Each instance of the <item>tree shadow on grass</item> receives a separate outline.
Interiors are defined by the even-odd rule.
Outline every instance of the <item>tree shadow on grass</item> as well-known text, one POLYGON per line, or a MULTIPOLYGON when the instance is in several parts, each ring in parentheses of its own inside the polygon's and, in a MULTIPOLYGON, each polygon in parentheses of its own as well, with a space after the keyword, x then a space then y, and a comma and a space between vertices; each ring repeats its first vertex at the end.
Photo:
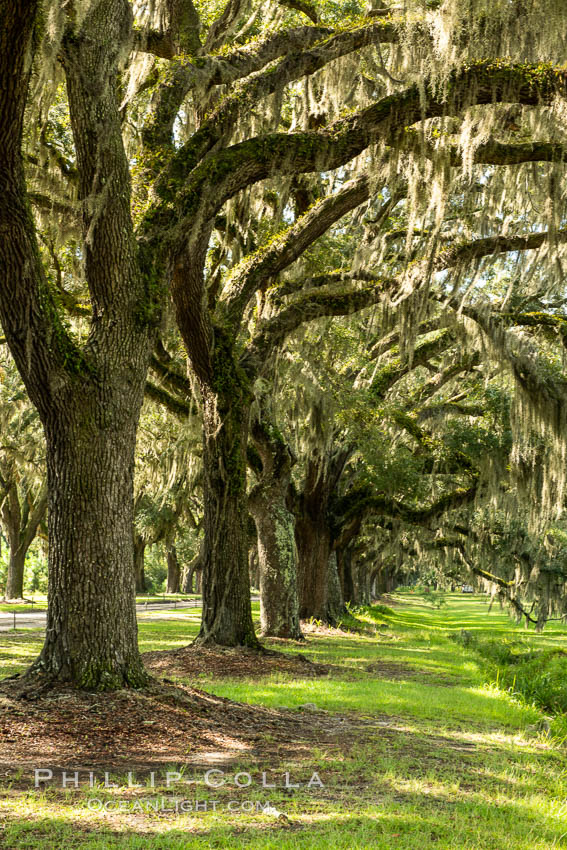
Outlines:
POLYGON ((508 804, 492 807, 433 799, 424 795, 398 795, 394 801, 386 800, 372 811, 361 813, 353 809, 339 812, 321 811, 292 814, 288 822, 279 821, 272 815, 241 815, 224 810, 198 816, 155 815, 135 824, 127 814, 120 823, 115 816, 83 818, 72 809, 56 815, 27 818, 21 816, 9 817, 5 825, 4 846, 12 850, 45 850, 62 847, 79 850, 188 850, 192 848, 249 848, 253 850, 328 850, 413 850, 425 848, 453 848, 463 850, 546 850, 560 846, 565 825, 557 821, 553 822, 542 813, 527 810, 521 805, 508 804))

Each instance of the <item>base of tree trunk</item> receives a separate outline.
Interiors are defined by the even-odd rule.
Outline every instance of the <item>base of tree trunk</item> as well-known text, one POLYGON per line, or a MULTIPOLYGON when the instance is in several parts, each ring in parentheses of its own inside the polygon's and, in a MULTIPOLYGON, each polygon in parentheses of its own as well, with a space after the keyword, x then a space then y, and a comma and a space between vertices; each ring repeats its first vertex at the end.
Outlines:
POLYGON ((31 678, 38 677, 46 684, 70 684, 80 689, 99 692, 119 690, 124 688, 133 689, 141 689, 146 688, 151 677, 141 664, 133 664, 122 666, 107 664, 95 663, 80 670, 72 670, 68 667, 63 666, 59 670, 46 666, 41 656, 28 669, 24 675, 31 678))
POLYGON ((200 632, 191 644, 197 646, 235 648, 245 648, 257 651, 263 651, 262 645, 255 634, 247 636, 235 643, 231 636, 225 640, 222 639, 222 636, 218 638, 211 634, 207 635, 200 632))
POLYGON ((299 630, 291 634, 278 635, 272 634, 268 632, 260 631, 260 638, 276 638, 279 640, 288 640, 296 642, 305 642, 306 639, 304 635, 301 630, 301 621, 299 630))

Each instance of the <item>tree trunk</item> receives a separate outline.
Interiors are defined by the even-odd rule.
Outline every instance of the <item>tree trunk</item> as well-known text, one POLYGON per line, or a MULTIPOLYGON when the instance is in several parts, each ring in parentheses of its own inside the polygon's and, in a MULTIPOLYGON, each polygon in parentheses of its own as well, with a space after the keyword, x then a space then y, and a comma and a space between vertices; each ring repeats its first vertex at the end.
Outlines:
POLYGON ((258 589, 260 585, 259 560, 258 557, 258 545, 256 540, 249 548, 249 579, 251 588, 258 589))
POLYGON ((286 507, 284 495, 278 488, 262 488, 260 492, 256 489, 250 502, 251 511, 257 526, 260 596, 260 618, 262 635, 301 640, 302 636, 299 621, 299 613, 297 589, 297 556, 294 529, 294 517, 286 507))
POLYGON ((329 559, 331 552, 331 534, 322 509, 320 513, 313 515, 306 514, 296 519, 296 536, 298 556, 298 573, 299 607, 300 619, 312 618, 326 622, 329 593, 329 559))
MULTIPOLYGON (((64 429, 58 424, 46 429, 49 494, 49 602, 45 643, 35 667, 48 675, 90 689, 104 689, 126 686, 141 686, 146 680, 138 651, 133 560, 133 465, 136 429, 136 420, 130 411, 126 423, 109 435, 107 429, 97 428, 88 414, 89 404, 83 404, 80 418, 69 416, 64 429)), ((107 407, 100 409, 109 425, 114 418, 110 399, 105 397, 107 407)))
POLYGON ((261 631, 263 635, 302 640, 300 625, 297 583, 297 551, 295 539, 295 519, 286 504, 286 496, 288 491, 294 459, 285 442, 275 427, 265 419, 267 404, 262 404, 262 417, 255 420, 252 427, 252 435, 262 463, 262 470, 258 472, 258 483, 250 494, 249 507, 256 526, 259 575, 261 631))
POLYGON ((179 593, 181 572, 176 550, 175 546, 171 546, 167 551, 167 567, 168 571, 167 576, 167 593, 179 593))
POLYGON ((146 543, 142 537, 135 533, 134 534, 133 550, 134 564, 135 588, 136 593, 145 593, 147 588, 145 577, 145 573, 144 569, 145 563, 145 553, 146 543))
POLYGON ((332 551, 329 556, 327 577, 328 587, 328 594, 326 620, 332 624, 336 624, 341 616, 345 611, 345 606, 337 566, 337 556, 336 551, 332 551))
POLYGON ((349 603, 356 604, 355 593, 352 569, 352 547, 348 546, 344 549, 337 551, 337 554, 340 565, 340 569, 339 573, 342 578, 342 584, 344 601, 349 603))
POLYGON ((373 600, 379 595, 378 590, 378 584, 377 579, 379 571, 375 568, 371 571, 370 580, 370 586, 371 596, 373 600))
POLYGON ((370 592, 370 575, 368 563, 360 559, 356 565, 357 579, 357 591, 358 603, 362 605, 367 605, 371 603, 370 592))
MULTIPOLYGON (((322 453, 315 449, 307 461, 303 491, 295 500, 294 510, 296 517, 296 537, 298 552, 298 583, 300 615, 301 619, 312 618, 326 622, 329 618, 329 598, 330 584, 329 561, 333 546, 333 535, 330 522, 330 501, 337 488, 344 466, 351 452, 352 448, 340 446, 322 453)), ((333 573, 333 609, 338 598, 333 573)), ((332 569, 336 574, 336 563, 332 569)))
POLYGON ((180 584, 180 592, 186 594, 190 594, 194 593, 193 587, 194 585, 194 570, 190 568, 186 567, 182 573, 180 584))
POLYGON ((5 596, 5 600, 12 600, 24 598, 23 597, 24 571, 26 552, 21 546, 15 550, 10 549, 10 555, 7 573, 7 578, 5 596))
POLYGON ((398 582, 398 568, 396 563, 392 561, 382 561, 378 567, 373 570, 371 582, 371 589, 376 596, 380 596, 393 590, 398 582))
POLYGON ((202 543, 198 554, 183 568, 181 580, 181 589, 183 593, 193 593, 193 582, 194 576, 199 576, 202 569, 204 548, 202 543))
POLYGON ((65 73, 71 126, 75 147, 79 205, 82 216, 84 268, 92 314, 87 340, 81 345, 67 331, 44 271, 27 199, 21 150, 23 120, 33 53, 35 4, 4 3, 0 10, 0 176, 0 319, 18 369, 42 420, 46 441, 49 518, 49 599, 45 641, 41 654, 31 669, 87 689, 106 689, 141 685, 147 680, 138 651, 133 568, 133 478, 136 429, 143 396, 154 321, 158 321, 161 298, 157 291, 153 261, 147 251, 142 262, 132 227, 129 163, 122 140, 119 91, 119 65, 130 44, 132 9, 125 0, 105 0, 89 6, 83 17, 68 21, 59 56, 65 73))
POLYGON ((209 387, 202 385, 203 410, 204 534, 203 570, 203 605, 202 622, 196 643, 258 647, 252 619, 248 566, 248 510, 246 492, 246 454, 249 411, 236 383, 234 392, 212 392, 209 387))

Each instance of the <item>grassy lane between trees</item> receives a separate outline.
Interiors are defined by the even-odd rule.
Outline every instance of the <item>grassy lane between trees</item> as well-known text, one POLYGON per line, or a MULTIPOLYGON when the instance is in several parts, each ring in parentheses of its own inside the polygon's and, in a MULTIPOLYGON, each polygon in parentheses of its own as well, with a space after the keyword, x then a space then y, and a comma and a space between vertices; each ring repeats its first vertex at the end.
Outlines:
MULTIPOLYGON (((567 847, 567 827, 566 712, 567 629, 553 622, 541 636, 518 627, 496 606, 489 614, 487 600, 480 596, 409 594, 394 595, 387 605, 361 609, 348 616, 339 630, 307 623, 305 643, 270 642, 282 655, 259 658, 247 652, 183 650, 198 629, 199 609, 187 609, 166 621, 140 621, 140 643, 151 671, 207 700, 208 694, 250 705, 246 719, 223 733, 218 718, 233 711, 230 701, 210 710, 217 730, 209 736, 186 735, 181 742, 183 755, 153 764, 154 787, 137 754, 131 761, 141 788, 127 788, 128 750, 117 760, 100 758, 93 787, 61 788, 59 764, 88 769, 79 757, 73 762, 73 733, 67 730, 65 740, 42 737, 28 742, 32 757, 36 746, 39 767, 53 766, 54 781, 43 790, 34 788, 29 758, 23 768, 4 761, 0 814, 5 848, 88 848, 92 850, 228 848, 381 850, 427 848, 534 850, 567 847), (182 800, 208 802, 208 811, 155 811, 145 801, 163 797, 171 808, 182 800), (202 776, 213 767, 227 783, 219 788, 206 787, 202 776), (182 776, 166 788, 166 770, 182 776), (246 810, 267 801, 271 808, 265 812, 246 810), (104 768, 117 788, 104 788, 104 768), (262 772, 276 788, 262 788, 262 772), (285 788, 285 774, 300 788, 285 788), (316 771, 321 783, 306 784, 316 771)), ((23 669, 41 645, 38 631, 0 636, 0 676, 23 669)), ((140 730, 161 722, 148 698, 140 730)), ((0 731, 10 739, 0 711, 0 731)), ((1 696, 0 709, 11 700, 1 696)))

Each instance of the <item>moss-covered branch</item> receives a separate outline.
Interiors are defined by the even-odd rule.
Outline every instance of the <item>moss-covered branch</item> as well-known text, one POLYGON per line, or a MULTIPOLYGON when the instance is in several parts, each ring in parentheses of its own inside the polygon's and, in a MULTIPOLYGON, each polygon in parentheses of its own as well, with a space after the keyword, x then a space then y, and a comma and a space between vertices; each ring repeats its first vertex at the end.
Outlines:
POLYGON ((535 106, 548 102, 557 96, 565 97, 567 85, 567 72, 553 67, 509 64, 502 62, 478 62, 451 74, 445 92, 425 90, 425 99, 419 86, 414 85, 399 93, 383 98, 373 105, 318 132, 292 133, 274 133, 248 140, 218 152, 196 167, 190 144, 176 153, 158 190, 166 209, 152 210, 147 225, 158 215, 162 224, 168 219, 172 228, 181 216, 180 227, 176 227, 175 240, 180 248, 197 223, 212 220, 226 201, 244 188, 275 173, 292 174, 334 169, 351 160, 372 143, 380 139, 393 144, 402 128, 429 118, 460 113, 474 102, 478 104, 509 102, 535 106), (170 205, 175 201, 175 210, 170 205))
MULTIPOLYGON (((283 57, 306 49, 323 39, 331 37, 334 33, 332 27, 302 26, 270 35, 266 38, 221 55, 204 55, 200 50, 199 55, 176 59, 156 93, 154 107, 143 133, 145 146, 155 149, 158 145, 171 145, 174 120, 185 98, 192 89, 207 90, 212 86, 230 84, 259 72, 268 65, 283 57)), ((206 137, 210 131, 218 140, 226 130, 226 124, 221 121, 218 128, 220 135, 216 135, 217 130, 209 121, 188 146, 193 150, 193 160, 195 164, 209 148, 206 137)), ((227 102, 227 110, 231 113, 230 98, 227 102)))
POLYGON ((318 13, 315 4, 306 0, 278 0, 278 3, 282 6, 301 12, 307 16, 314 23, 318 23, 318 13))
MULTIPOLYGON (((439 253, 435 260, 434 266, 435 270, 440 270, 448 267, 466 263, 499 253, 515 252, 538 249, 550 240, 551 236, 546 230, 526 235, 510 236, 499 235, 475 240, 455 245, 439 253)), ((552 235, 554 239, 561 244, 567 242, 567 229, 560 229, 552 235)))
POLYGON ((485 333, 510 368, 518 385, 530 400, 534 410, 541 419, 559 439, 564 440, 567 417, 567 379, 562 371, 552 370, 535 350, 517 337, 510 328, 510 318, 493 310, 491 305, 477 306, 455 303, 455 307, 464 315, 474 321, 485 333))
POLYGON ((269 356, 285 339, 292 332, 305 323, 324 316, 339 316, 351 314, 378 302, 389 288, 398 284, 396 280, 385 279, 358 289, 350 289, 343 291, 321 292, 317 290, 305 293, 275 316, 260 323, 255 335, 243 354, 241 361, 248 374, 253 375, 257 374, 269 356))
POLYGON ((165 389, 154 384, 148 380, 145 385, 145 396, 150 399, 157 402, 170 410, 177 416, 182 419, 187 418, 191 412, 191 405, 186 401, 174 396, 165 389))
POLYGON ((437 356, 447 349, 455 340, 455 335, 453 329, 445 328, 434 337, 423 341, 415 346, 411 362, 408 358, 394 357, 380 369, 375 374, 370 387, 371 394, 378 399, 383 399, 390 388, 404 376, 414 369, 425 364, 433 357, 437 356))
POLYGON ((414 508, 400 501, 375 492, 373 488, 366 486, 352 490, 336 502, 333 507, 333 512, 345 522, 362 513, 366 516, 373 514, 385 515, 395 519, 400 519, 414 525, 427 525, 433 520, 437 519, 446 513, 472 503, 477 495, 478 482, 476 480, 469 488, 459 488, 442 496, 430 505, 422 508, 414 508))
MULTIPOLYGON (((294 224, 249 258, 236 267, 228 282, 223 295, 223 306, 232 325, 237 326, 240 321, 245 307, 253 293, 268 279, 275 276, 290 265, 318 238, 346 213, 368 199, 369 181, 365 175, 352 181, 339 192, 320 201, 294 224)), ((387 208, 392 205, 388 201, 387 208)))

